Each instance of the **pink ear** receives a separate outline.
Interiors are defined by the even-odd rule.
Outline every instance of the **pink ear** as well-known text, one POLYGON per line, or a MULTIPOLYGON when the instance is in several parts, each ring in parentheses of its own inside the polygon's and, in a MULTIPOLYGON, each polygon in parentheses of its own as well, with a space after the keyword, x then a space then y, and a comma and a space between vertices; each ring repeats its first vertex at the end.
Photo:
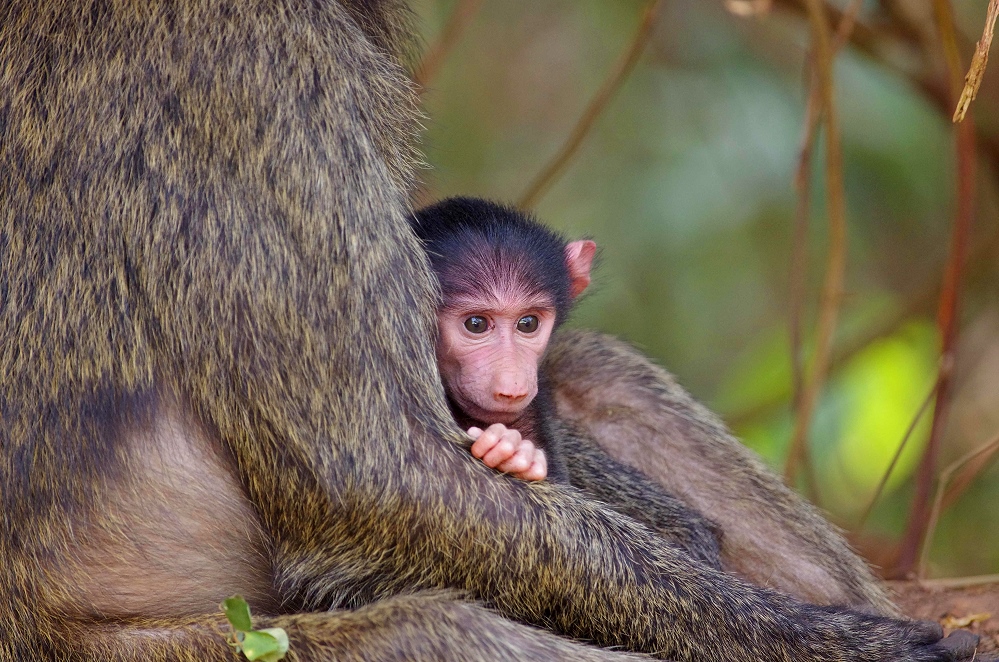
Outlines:
POLYGON ((566 264, 569 272, 571 281, 570 290, 571 297, 574 299, 586 289, 591 280, 590 270, 596 250, 596 244, 591 240, 579 240, 568 243, 565 249, 566 264))

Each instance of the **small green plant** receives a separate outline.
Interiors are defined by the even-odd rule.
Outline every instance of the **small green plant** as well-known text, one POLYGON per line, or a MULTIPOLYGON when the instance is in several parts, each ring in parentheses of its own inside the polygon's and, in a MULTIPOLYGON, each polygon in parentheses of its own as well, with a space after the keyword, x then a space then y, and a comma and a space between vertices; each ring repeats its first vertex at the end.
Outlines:
POLYGON ((221 606, 232 629, 226 642, 237 651, 242 653, 251 662, 276 662, 284 658, 289 649, 289 641, 287 633, 281 628, 268 628, 253 631, 249 606, 241 596, 234 596, 225 600, 221 606))

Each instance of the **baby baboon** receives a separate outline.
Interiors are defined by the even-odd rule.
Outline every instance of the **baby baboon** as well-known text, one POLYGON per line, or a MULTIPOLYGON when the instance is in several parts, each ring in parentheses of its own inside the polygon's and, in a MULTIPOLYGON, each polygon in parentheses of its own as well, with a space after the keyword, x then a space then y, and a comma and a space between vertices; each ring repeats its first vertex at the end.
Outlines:
POLYGON ((539 368, 551 336, 567 317, 572 303, 587 288, 596 245, 588 239, 569 242, 522 211, 480 199, 453 197, 417 211, 412 218, 413 229, 422 242, 441 288, 442 301, 437 310, 438 341, 436 354, 449 407, 461 426, 473 437, 472 454, 489 466, 526 480, 548 479, 578 487, 619 511, 643 522, 705 563, 720 568, 716 528, 636 470, 613 459, 589 439, 555 419, 548 382, 539 368))
POLYGON ((550 478, 564 483, 567 479, 564 459, 554 448, 541 419, 549 397, 539 379, 538 368, 553 332, 564 322, 574 299, 588 286, 595 244, 588 240, 568 242, 547 227, 513 208, 474 198, 450 198, 415 212, 411 224, 422 243, 440 285, 443 299, 436 313, 438 335, 436 355, 449 405, 459 424, 473 437, 472 453, 490 466, 527 480, 550 478))
POLYGON ((421 659, 484 660, 543 658, 595 660, 621 657, 519 623, 531 623, 582 641, 682 659, 932 662, 950 659, 938 627, 810 604, 744 582, 696 561, 640 524, 561 486, 500 477, 470 456, 445 402, 433 358, 433 281, 406 219, 417 111, 396 55, 405 15, 397 2, 286 0, 8 0, 0 13, 0 594, 0 660, 230 660, 217 603, 229 594, 243 593, 262 616, 256 626, 286 628, 297 660, 421 659), (474 606, 438 589, 451 590, 488 606, 474 606))

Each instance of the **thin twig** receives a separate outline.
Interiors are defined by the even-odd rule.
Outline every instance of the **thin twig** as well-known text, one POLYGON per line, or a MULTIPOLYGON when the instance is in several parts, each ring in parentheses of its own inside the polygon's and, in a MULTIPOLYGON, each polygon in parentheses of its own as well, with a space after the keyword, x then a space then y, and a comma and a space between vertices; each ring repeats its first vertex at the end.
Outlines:
POLYGON ((984 575, 953 578, 921 579, 917 582, 922 586, 931 589, 957 589, 999 583, 999 574, 993 574, 991 575, 984 575))
POLYGON ((553 159, 544 167, 527 188, 518 204, 523 209, 533 208, 539 200, 562 174, 565 168, 578 149, 609 102, 634 68, 650 36, 656 15, 662 0, 655 0, 647 6, 635 35, 614 69, 592 99, 562 147, 553 159))
MULTIPOLYGON (((914 317, 932 314, 938 301, 941 288, 939 275, 925 284, 906 300, 899 310, 872 325, 861 333, 847 339, 835 347, 830 362, 829 373, 833 374, 847 365, 852 358, 878 340, 894 333, 906 322, 914 317)), ((771 398, 729 413, 724 413, 724 417, 729 426, 738 428, 757 420, 773 415, 788 404, 788 396, 784 393, 779 393, 771 398)), ((999 232, 994 232, 989 239, 976 245, 967 258, 966 271, 969 278, 986 270, 996 256, 996 251, 999 246, 999 232)))
POLYGON ((946 491, 943 497, 942 508, 944 511, 954 504, 974 481, 989 465, 992 459, 993 454, 999 452, 999 448, 993 448, 991 452, 982 455, 974 462, 970 463, 953 477, 951 481, 951 485, 946 491))
POLYGON ((917 411, 906 431, 889 465, 883 475, 856 528, 858 532, 863 529, 874 507, 880 499, 885 487, 918 423, 926 412, 937 391, 939 381, 935 379, 933 384, 917 411))
POLYGON ((996 22, 999 17, 999 0, 990 0, 982 39, 977 43, 968 72, 965 78, 965 84, 952 119, 955 123, 963 120, 970 105, 976 96, 984 75, 996 22))
MULTIPOLYGON (((797 201, 794 224, 791 262, 789 316, 789 335, 791 355, 792 381, 791 403, 792 411, 799 410, 805 380, 802 342, 803 330, 802 319, 806 294, 806 279, 808 259, 808 229, 811 204, 811 158, 815 132, 819 122, 821 102, 818 96, 818 87, 812 82, 806 108, 806 119, 800 146, 798 163, 794 183, 797 194, 797 201)), ((796 453, 806 468, 811 465, 807 447, 797 449, 793 447, 789 449, 788 463, 792 453, 796 453)))
MULTIPOLYGON (((862 22, 858 23, 850 36, 850 43, 858 52, 867 56, 882 66, 885 70, 906 81, 921 92, 938 110, 947 115, 951 115, 955 106, 945 86, 941 88, 935 74, 925 74, 926 67, 918 67, 913 64, 918 61, 928 61, 932 59, 926 52, 926 44, 921 32, 897 10, 898 3, 880 3, 888 22, 879 23, 876 30, 862 22), (907 53, 905 58, 896 57, 900 53, 907 53)), ((985 129, 981 129, 977 136, 979 146, 995 167, 999 169, 999 140, 985 129)), ((774 0, 774 14, 781 11, 792 12, 797 15, 805 15, 804 0, 774 0)), ((842 15, 838 8, 826 4, 826 10, 832 21, 842 15)))
POLYGON ((937 490, 924 539, 922 543, 922 551, 920 557, 918 575, 919 579, 925 576, 928 559, 930 544, 936 529, 941 511, 941 506, 945 489, 953 473, 958 469, 970 461, 981 455, 993 453, 999 449, 999 434, 996 437, 972 451, 964 455, 941 472, 938 482, 937 490))
POLYGON ((417 67, 413 77, 420 90, 426 89, 436 77, 453 48, 459 40, 465 29, 475 16, 481 4, 481 0, 459 0, 444 26, 436 42, 428 49, 421 62, 417 67))
POLYGON ((803 391, 797 416, 785 476, 792 480, 796 472, 796 462, 805 446, 812 417, 827 374, 833 338, 842 297, 846 257, 846 216, 842 169, 842 157, 837 113, 833 88, 833 51, 827 17, 821 0, 807 0, 808 13, 812 29, 813 50, 825 124, 827 209, 829 218, 829 249, 820 307, 817 335, 812 371, 803 391))
MULTIPOLYGON (((795 177, 795 188, 798 193, 792 254, 789 321, 789 333, 791 345, 792 380, 792 409, 799 412, 804 388, 804 363, 802 359, 802 318, 806 288, 805 284, 808 260, 807 249, 808 219, 810 214, 811 200, 810 192, 812 148, 821 117, 822 103, 818 78, 813 72, 806 112, 806 120, 800 147, 798 166, 795 177)), ((789 450, 785 474, 789 484, 794 481, 797 465, 801 464, 805 469, 807 491, 814 501, 817 496, 817 485, 814 477, 807 443, 802 439, 799 445, 792 444, 789 450)), ((833 47, 833 56, 848 40, 856 21, 856 17, 862 6, 862 0, 852 0, 839 23, 833 47)))
MULTIPOLYGON (((956 144, 957 174, 956 210, 952 227, 950 255, 945 269, 939 303, 937 320, 941 341, 940 375, 931 433, 917 472, 915 496, 911 505, 906 531, 900 544, 895 575, 907 575, 912 569, 920 553, 920 547, 926 539, 930 495, 950 401, 951 373, 957 341, 959 305, 962 291, 961 284, 967 245, 973 223, 975 174, 976 167, 974 122, 970 119, 958 124, 956 144)), ((962 85, 960 56, 957 45, 952 9, 949 0, 935 0, 934 5, 950 81, 951 93, 955 99, 959 96, 962 85)))
POLYGON ((850 39, 857 24, 857 18, 863 5, 863 0, 851 0, 850 4, 844 11, 838 24, 837 30, 834 43, 834 53, 839 51, 850 39))

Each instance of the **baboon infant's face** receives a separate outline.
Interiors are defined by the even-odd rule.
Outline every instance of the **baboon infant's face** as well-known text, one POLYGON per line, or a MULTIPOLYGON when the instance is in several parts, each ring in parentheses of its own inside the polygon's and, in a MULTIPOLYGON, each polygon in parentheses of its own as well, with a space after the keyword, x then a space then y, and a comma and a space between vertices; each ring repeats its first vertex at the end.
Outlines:
POLYGON ((456 405, 470 418, 485 424, 501 423, 513 427, 538 393, 538 368, 555 324, 555 304, 549 296, 526 295, 519 287, 502 291, 492 288, 489 292, 465 295, 451 300, 438 312, 439 341, 437 345, 437 357, 445 388, 456 405))

